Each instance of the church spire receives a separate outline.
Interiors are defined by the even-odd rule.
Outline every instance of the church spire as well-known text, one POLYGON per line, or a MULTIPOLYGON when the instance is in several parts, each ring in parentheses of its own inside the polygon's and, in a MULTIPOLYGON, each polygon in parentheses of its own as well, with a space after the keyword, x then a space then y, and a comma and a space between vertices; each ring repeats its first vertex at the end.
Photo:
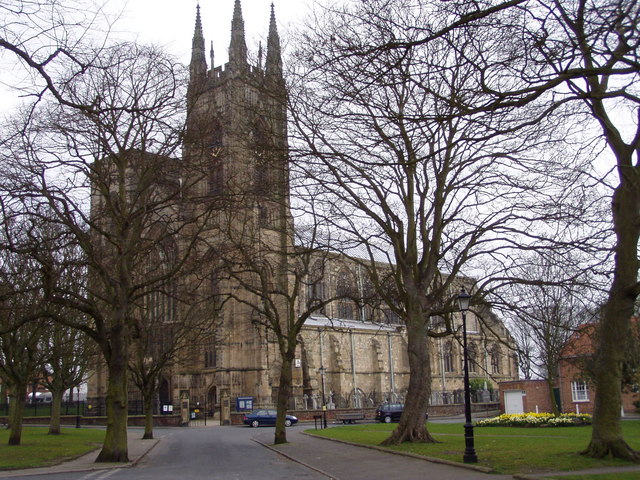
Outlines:
POLYGON ((246 65, 247 61, 247 49, 245 39, 244 24, 241 7, 240 0, 235 0, 234 10, 232 22, 231 39, 229 49, 229 61, 231 65, 236 66, 246 65))
POLYGON ((206 75, 207 67, 205 55, 205 44, 202 29, 202 25, 200 13, 200 7, 198 3, 197 8, 196 19, 194 33, 192 44, 192 53, 190 65, 190 83, 193 83, 204 78, 206 75))
POLYGON ((267 75, 271 75, 281 79, 282 75, 282 64, 280 40, 277 29, 274 5, 272 2, 271 7, 271 13, 267 46, 267 51, 265 68, 267 75))

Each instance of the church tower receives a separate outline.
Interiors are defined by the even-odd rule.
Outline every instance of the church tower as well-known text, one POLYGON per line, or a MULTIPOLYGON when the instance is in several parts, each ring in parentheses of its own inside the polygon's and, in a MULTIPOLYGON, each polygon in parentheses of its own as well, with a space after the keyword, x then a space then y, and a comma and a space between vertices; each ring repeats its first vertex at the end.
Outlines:
MULTIPOLYGON (((240 0, 235 0, 227 64, 216 66, 213 45, 210 49, 208 69, 200 6, 197 7, 188 85, 186 131, 183 151, 184 179, 187 193, 185 213, 193 223, 206 225, 207 241, 215 255, 215 248, 234 248, 253 249, 255 258, 269 256, 286 258, 286 251, 292 247, 292 224, 289 205, 288 164, 286 114, 286 91, 283 76, 280 42, 273 3, 271 7, 265 63, 261 49, 256 58, 251 59, 247 48, 240 0)), ((269 404, 273 395, 270 377, 270 362, 264 328, 256 327, 253 309, 240 301, 226 302, 215 327, 216 339, 203 353, 194 355, 190 371, 201 371, 198 375, 182 372, 182 377, 192 376, 174 381, 174 385, 189 383, 191 397, 196 390, 206 391, 207 403, 220 404, 224 397, 251 396, 262 404, 269 404)), ((241 290, 238 280, 227 277, 214 287, 228 292, 241 290)), ((279 275, 276 268, 272 268, 275 281, 287 282, 285 274, 279 275)))
POLYGON ((229 62, 223 66, 215 66, 213 46, 210 50, 211 69, 208 70, 200 9, 198 5, 193 40, 187 103, 187 128, 184 149, 185 164, 193 170, 190 174, 191 195, 199 199, 238 201, 246 208, 250 202, 258 210, 260 228, 281 229, 288 216, 287 212, 277 207, 288 203, 287 135, 286 126, 286 91, 283 78, 281 52, 274 8, 272 3, 265 65, 262 65, 262 52, 251 65, 248 55, 240 0, 235 0, 229 49, 229 62))

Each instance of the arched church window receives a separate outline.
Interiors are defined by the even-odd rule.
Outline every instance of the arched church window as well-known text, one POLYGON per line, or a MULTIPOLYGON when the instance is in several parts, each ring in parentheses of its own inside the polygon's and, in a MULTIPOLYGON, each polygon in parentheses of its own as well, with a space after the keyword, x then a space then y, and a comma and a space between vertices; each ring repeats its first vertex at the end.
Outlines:
POLYGON ((150 252, 146 262, 147 264, 143 274, 147 277, 161 278, 166 277, 166 279, 163 283, 158 282, 155 288, 147 293, 143 300, 144 309, 143 310, 147 320, 151 325, 175 322, 177 317, 177 283, 173 276, 167 275, 175 265, 177 254, 177 247, 173 241, 169 239, 163 239, 156 244, 154 250, 150 252))
POLYGON ((355 284, 353 280, 353 277, 349 271, 345 268, 344 268, 339 271, 337 276, 336 287, 336 292, 337 296, 352 297, 356 294, 355 284))
POLYGON ((388 308, 383 309, 383 311, 385 324, 386 323, 393 325, 401 325, 402 321, 399 315, 393 310, 389 308, 388 308))
POLYGON ((500 351, 497 345, 494 345, 489 354, 490 358, 491 369, 493 374, 501 374, 501 356, 500 351))
POLYGON ((369 272, 364 272, 360 272, 359 278, 360 284, 360 319, 367 322, 372 322, 376 320, 376 316, 379 312, 381 304, 381 300, 377 293, 369 272))
MULTIPOLYGON (((322 261, 319 260, 315 262, 310 270, 308 284, 308 303, 311 307, 314 304, 320 303, 326 300, 327 296, 326 289, 326 284, 324 276, 325 272, 324 265, 322 261)), ((324 306, 320 310, 323 314, 325 310, 324 306)))
POLYGON ((352 299, 358 294, 355 286, 355 282, 352 274, 345 268, 339 271, 336 282, 336 295, 343 298, 339 299, 337 305, 337 317, 343 319, 355 319, 355 303, 352 299))
POLYGON ((468 346, 467 352, 469 364, 469 372, 473 373, 477 372, 478 350, 476 345, 472 343, 468 346))
POLYGON ((444 371, 449 373, 455 371, 454 366, 454 354, 452 342, 448 341, 443 346, 443 357, 444 371))

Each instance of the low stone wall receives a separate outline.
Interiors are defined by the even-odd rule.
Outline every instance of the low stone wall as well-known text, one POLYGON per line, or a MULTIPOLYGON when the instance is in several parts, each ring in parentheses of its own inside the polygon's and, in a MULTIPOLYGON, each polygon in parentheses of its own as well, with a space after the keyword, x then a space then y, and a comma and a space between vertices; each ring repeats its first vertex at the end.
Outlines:
MULTIPOLYGON (((327 409, 326 414, 327 422, 336 422, 336 414, 364 413, 365 421, 370 421, 375 419, 376 408, 369 407, 361 409, 327 409)), ((452 404, 450 405, 434 405, 429 407, 429 417, 464 415, 464 404, 452 404)), ((154 417, 154 427, 175 427, 180 426, 181 419, 180 415, 160 415, 154 417)), ((314 416, 322 416, 323 410, 289 410, 288 414, 296 416, 300 422, 314 422, 314 416)), ((80 424, 90 426, 105 426, 107 418, 103 416, 80 416, 80 424)), ((472 404, 472 413, 492 412, 499 409, 499 403, 483 403, 481 404, 472 404)), ((49 424, 51 418, 47 416, 37 417, 24 417, 23 424, 49 424)), ((144 426, 144 416, 137 415, 128 417, 128 426, 144 426)), ((77 417, 73 415, 66 415, 61 417, 61 424, 67 426, 76 426, 77 417)), ((242 425, 244 412, 231 412, 231 425, 242 425)), ((0 424, 7 425, 7 417, 0 417, 0 424)))
MULTIPOLYGON (((439 417, 460 415, 464 415, 464 404, 452 404, 450 405, 434 405, 429 407, 429 417, 439 417)), ((360 409, 330 409, 326 410, 327 422, 336 422, 336 415, 340 414, 357 413, 364 413, 365 421, 375 419, 376 408, 369 407, 360 409)), ((295 416, 302 422, 314 422, 314 416, 323 415, 323 410, 289 410, 287 414, 295 416)), ((499 403, 492 403, 472 404, 472 412, 476 413, 487 412, 491 412, 499 409, 499 403)), ((231 412, 231 425, 241 425, 243 421, 244 412, 231 412)))
MULTIPOLYGON (((160 416, 154 416, 154 426, 159 427, 171 427, 180 425, 180 415, 162 415, 160 416)), ((107 417, 97 416, 80 416, 80 424, 87 426, 106 426, 107 421, 107 417)), ((23 424, 49 425, 50 421, 50 416, 39 416, 35 417, 24 417, 23 424)), ((144 426, 145 416, 128 416, 128 426, 144 426)), ((77 416, 61 416, 61 425, 68 426, 75 426, 77 421, 77 416)), ((7 424, 7 417, 0 417, 0 424, 7 424)))

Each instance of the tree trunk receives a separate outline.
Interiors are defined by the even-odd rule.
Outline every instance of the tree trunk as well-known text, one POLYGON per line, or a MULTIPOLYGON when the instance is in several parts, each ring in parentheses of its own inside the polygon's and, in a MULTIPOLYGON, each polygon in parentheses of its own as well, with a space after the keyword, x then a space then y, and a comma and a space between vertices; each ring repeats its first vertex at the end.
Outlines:
POLYGON ((14 416, 14 411, 16 407, 16 398, 12 393, 8 393, 7 396, 8 405, 7 414, 7 429, 10 429, 12 425, 12 420, 14 416))
POLYGON ((286 355, 282 359, 282 364, 280 374, 280 380, 277 399, 277 415, 274 442, 274 444, 280 444, 287 443, 286 430, 285 423, 288 405, 288 401, 290 396, 292 380, 292 357, 294 355, 286 355))
MULTIPOLYGON (((554 393, 554 389, 556 381, 555 375, 550 374, 551 369, 547 367, 547 376, 546 381, 548 388, 550 400, 551 410, 552 415, 559 415, 560 413, 559 407, 556 401, 556 398, 554 393)), ((555 366, 551 368, 556 368, 555 366)))
POLYGON ((127 422, 128 416, 127 367, 128 354, 127 341, 123 330, 112 332, 111 342, 112 352, 107 360, 108 374, 108 383, 106 400, 107 420, 107 427, 103 447, 95 462, 128 462, 127 422))
POLYGON ((395 445, 405 442, 415 442, 436 443, 435 439, 430 435, 426 427, 425 421, 431 393, 431 371, 430 358, 428 350, 428 340, 424 323, 417 315, 408 319, 407 335, 410 376, 409 386, 403 413, 398 426, 388 439, 383 441, 381 445, 395 445))
POLYGON ((635 286, 638 280, 638 240, 640 233, 640 183, 631 166, 626 169, 621 166, 621 182, 614 193, 612 205, 614 229, 616 236, 614 276, 598 331, 598 342, 594 360, 596 392, 591 442, 583 454, 594 458, 615 457, 630 460, 636 462, 640 462, 640 452, 635 451, 628 446, 622 435, 620 413, 621 405, 622 366, 624 359, 624 351, 619 347, 625 344, 630 333, 630 328, 636 296, 635 286))
POLYGON ((10 435, 8 441, 8 446, 16 446, 21 444, 21 438, 25 405, 25 400, 27 392, 27 385, 15 385, 14 394, 10 396, 10 416, 9 420, 10 428, 10 435))
POLYGON ((61 432, 61 424, 60 420, 61 414, 61 408, 63 393, 63 391, 52 391, 52 399, 51 412, 50 425, 48 435, 59 435, 61 432))
POLYGON ((153 439, 153 396, 154 392, 143 392, 143 402, 145 418, 145 426, 144 433, 142 439, 153 439))

